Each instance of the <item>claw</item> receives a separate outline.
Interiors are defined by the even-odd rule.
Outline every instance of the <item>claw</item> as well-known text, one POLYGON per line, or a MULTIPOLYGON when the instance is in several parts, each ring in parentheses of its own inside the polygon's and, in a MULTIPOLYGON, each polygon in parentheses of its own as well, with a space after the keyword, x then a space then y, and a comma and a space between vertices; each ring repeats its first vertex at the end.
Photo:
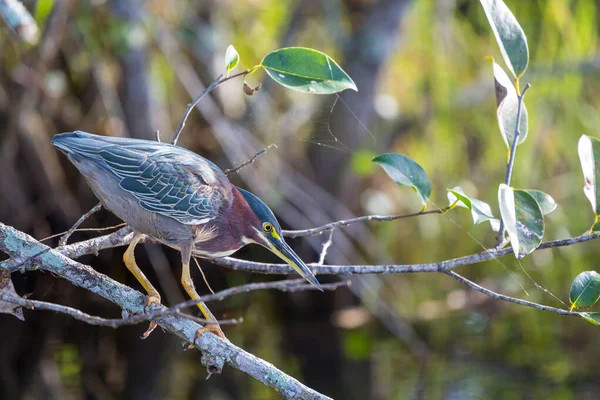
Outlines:
POLYGON ((144 312, 147 313, 150 311, 149 309, 152 304, 161 304, 161 298, 159 294, 151 294, 146 297, 145 303, 144 312))
MULTIPOLYGON (((161 299, 159 294, 151 294, 153 295, 148 295, 146 298, 144 310, 145 313, 148 313, 152 304, 161 304, 161 299)), ((147 329, 143 334, 140 339, 145 339, 155 330, 158 325, 155 322, 151 321, 147 329)))
MULTIPOLYGON (((212 333, 216 335, 222 339, 226 341, 229 341, 226 337, 218 324, 208 324, 204 326, 204 327, 197 330, 194 337, 194 344, 196 341, 203 333, 208 332, 212 333)), ((193 343, 188 346, 188 349, 191 349, 196 348, 195 347, 193 343)))
POLYGON ((151 321, 148 328, 147 329, 143 334, 141 337, 141 339, 146 339, 155 329, 158 325, 155 322, 151 321))

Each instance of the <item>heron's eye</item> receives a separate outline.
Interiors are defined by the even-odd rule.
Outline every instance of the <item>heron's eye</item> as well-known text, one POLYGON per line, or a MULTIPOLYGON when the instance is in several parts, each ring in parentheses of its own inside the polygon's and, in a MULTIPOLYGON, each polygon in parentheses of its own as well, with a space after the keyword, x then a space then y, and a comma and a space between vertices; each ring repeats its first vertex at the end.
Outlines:
POLYGON ((271 232, 273 230, 273 226, 269 223, 264 223, 263 226, 263 230, 266 232, 271 232))

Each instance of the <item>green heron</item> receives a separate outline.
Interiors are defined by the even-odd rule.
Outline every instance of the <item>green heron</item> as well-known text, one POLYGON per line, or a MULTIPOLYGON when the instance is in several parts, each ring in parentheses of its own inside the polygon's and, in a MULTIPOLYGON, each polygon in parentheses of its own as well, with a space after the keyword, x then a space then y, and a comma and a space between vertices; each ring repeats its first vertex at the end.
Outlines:
MULTIPOLYGON (((134 256, 134 249, 143 236, 147 235, 181 252, 182 264, 181 283, 192 300, 199 298, 190 275, 190 261, 192 254, 205 258, 218 258, 228 256, 247 244, 254 243, 267 248, 281 258, 310 283, 320 288, 318 281, 307 266, 286 243, 282 237, 280 225, 269 207, 255 195, 233 185, 220 168, 208 160, 186 149, 170 144, 136 139, 101 136, 79 131, 54 135, 52 144, 66 154, 70 160, 84 176, 95 194, 104 206, 129 225, 134 231, 133 239, 124 254, 124 263, 148 293, 146 307, 153 303, 160 303, 160 295, 137 265, 134 256)), ((199 302, 198 307, 207 320, 217 321, 204 303, 199 302)), ((218 324, 210 324, 200 331, 210 331, 225 338, 218 324)))

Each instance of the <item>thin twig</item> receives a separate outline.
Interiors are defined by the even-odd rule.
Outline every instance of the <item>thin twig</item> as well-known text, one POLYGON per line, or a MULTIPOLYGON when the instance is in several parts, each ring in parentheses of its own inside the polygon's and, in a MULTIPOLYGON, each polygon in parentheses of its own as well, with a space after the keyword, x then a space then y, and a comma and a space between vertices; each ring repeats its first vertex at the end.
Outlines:
POLYGON ((236 173, 243 168, 250 164, 254 163, 257 158, 266 153, 269 149, 273 147, 278 148, 276 147, 278 146, 273 143, 268 146, 264 148, 258 152, 249 160, 232 169, 228 169, 224 171, 225 175, 230 175, 228 174, 236 173))
MULTIPOLYGON (((104 227, 77 228, 73 231, 75 232, 89 232, 93 231, 95 232, 99 232, 120 228, 126 226, 127 224, 123 222, 124 223, 117 224, 112 226, 104 227)), ((45 237, 41 239, 38 239, 39 242, 43 242, 57 237, 65 235, 68 231, 64 231, 59 233, 45 237)))
POLYGON ((194 107, 211 91, 219 85, 224 74, 221 74, 218 78, 213 81, 200 95, 195 98, 193 102, 188 104, 186 110, 180 123, 173 137, 172 142, 173 145, 176 145, 181 132, 185 126, 186 121, 194 107))
POLYGON ((75 223, 66 233, 59 241, 59 246, 64 246, 67 242, 69 238, 78 227, 88 218, 93 214, 98 211, 102 208, 102 204, 100 202, 97 204, 91 209, 86 213, 79 218, 75 223))
MULTIPOLYGON (((180 313, 180 310, 194 306, 200 302, 217 301, 221 301, 228 297, 242 293, 247 293, 251 291, 273 289, 283 291, 297 291, 314 290, 315 286, 305 283, 304 279, 294 279, 272 282, 247 284, 221 291, 214 294, 203 296, 199 298, 186 301, 169 308, 132 316, 121 319, 108 319, 90 315, 74 308, 52 303, 34 300, 26 299, 6 293, 0 293, 0 299, 10 303, 15 304, 31 309, 47 310, 57 312, 68 315, 76 319, 93 325, 110 327, 115 328, 122 326, 134 325, 154 319, 161 316, 177 314, 182 316, 204 324, 211 324, 218 323, 223 325, 240 323, 238 319, 233 319, 218 321, 211 321, 204 319, 186 315, 180 313)), ((334 290, 342 286, 348 286, 350 281, 344 281, 322 285, 323 289, 334 290)))
MULTIPOLYGON (((531 86, 528 82, 522 92, 518 96, 517 116, 516 120, 515 133, 511 146, 509 160, 507 167, 505 179, 505 185, 510 186, 515 157, 518 141, 520 134, 520 123, 523 103, 524 97, 527 91, 531 86)), ((503 219, 501 217, 498 239, 495 247, 500 247, 503 241, 505 231, 505 227, 503 219)))
POLYGON ((329 248, 332 244, 333 233, 336 231, 332 230, 331 229, 328 240, 323 244, 322 250, 320 254, 319 260, 317 264, 321 266, 324 264, 327 253, 329 248))
MULTIPOLYGON (((328 265, 320 266, 315 263, 307 264, 315 274, 326 275, 386 274, 426 273, 439 272, 461 266, 475 264, 514 254, 511 248, 495 249, 434 263, 413 264, 365 265, 328 265)), ((262 263, 238 259, 230 257, 211 260, 214 264, 237 270, 269 274, 294 274, 293 269, 286 264, 278 264, 262 263)), ((538 250, 572 245, 600 238, 600 233, 586 234, 572 238, 545 242, 539 246, 538 250)))
MULTIPOLYGON (((67 315, 91 325, 115 328, 125 326, 135 325, 149 320, 153 317, 149 314, 136 315, 122 319, 109 319, 91 315, 71 307, 48 302, 28 299, 4 293, 0 293, 0 300, 10 303, 18 305, 31 310, 43 310, 52 311, 67 315)), ((239 319, 235 319, 221 320, 217 322, 207 320, 179 313, 178 310, 171 311, 168 309, 161 311, 160 315, 166 315, 177 314, 203 324, 217 323, 221 325, 230 325, 240 323, 239 319)))
POLYGON ((196 257, 192 257, 194 260, 200 272, 207 287, 212 294, 215 294, 214 290, 213 290, 208 281, 207 277, 206 277, 202 268, 199 262, 196 257))
POLYGON ((446 209, 439 209, 437 210, 433 210, 401 215, 388 216, 374 215, 365 216, 344 220, 342 220, 330 223, 314 228, 302 230, 283 230, 282 232, 284 236, 292 238, 316 235, 326 231, 341 228, 356 223, 371 221, 391 221, 401 219, 414 217, 431 214, 442 214, 448 210, 446 209))
POLYGON ((483 287, 453 271, 447 270, 443 272, 460 282, 480 292, 497 300, 501 300, 514 303, 544 311, 548 311, 563 315, 576 316, 581 316, 578 312, 571 311, 543 305, 505 295, 503 295, 489 289, 483 287))
MULTIPOLYGON (((260 66, 256 66, 251 69, 246 69, 246 70, 230 76, 226 77, 222 74, 211 83, 200 95, 196 97, 192 103, 189 103, 177 129, 172 140, 172 144, 176 145, 182 130, 185 126, 186 121, 194 107, 209 93, 217 87, 225 82, 235 78, 247 75, 251 73, 260 66)), ((157 136, 157 140, 160 141, 158 134, 157 136)))

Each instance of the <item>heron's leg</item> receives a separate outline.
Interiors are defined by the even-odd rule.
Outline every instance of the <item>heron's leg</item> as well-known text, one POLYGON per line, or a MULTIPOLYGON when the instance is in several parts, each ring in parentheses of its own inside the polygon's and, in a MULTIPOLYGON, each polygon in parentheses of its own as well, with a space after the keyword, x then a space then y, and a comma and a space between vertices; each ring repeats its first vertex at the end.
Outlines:
MULTIPOLYGON (((200 298, 196 290, 190 274, 190 268, 191 254, 193 243, 191 244, 186 244, 181 246, 182 266, 182 274, 181 281, 182 285, 192 300, 200 298)), ((208 308, 205 303, 200 301, 197 305, 206 320, 212 322, 196 332, 196 338, 206 331, 211 332, 224 339, 226 338, 219 325, 216 318, 208 308)))
POLYGON ((129 270, 136 278, 144 288, 148 294, 146 301, 146 307, 147 307, 154 303, 160 304, 161 300, 160 294, 153 286, 138 266, 135 260, 134 253, 135 248, 143 236, 144 235, 136 232, 132 240, 124 254, 123 259, 125 264, 129 270))

